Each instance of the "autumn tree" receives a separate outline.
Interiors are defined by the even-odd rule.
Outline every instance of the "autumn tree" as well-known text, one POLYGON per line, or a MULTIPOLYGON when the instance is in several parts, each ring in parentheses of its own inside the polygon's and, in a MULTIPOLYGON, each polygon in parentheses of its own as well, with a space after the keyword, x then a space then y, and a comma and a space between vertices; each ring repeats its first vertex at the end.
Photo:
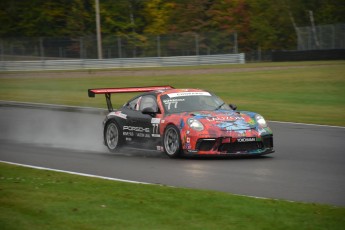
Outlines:
POLYGON ((213 1, 209 0, 191 0, 187 1, 179 0, 174 1, 170 1, 174 4, 173 5, 169 18, 167 26, 168 26, 168 30, 172 33, 195 32, 199 32, 203 31, 205 27, 207 27, 208 22, 209 18, 207 12, 212 5, 213 1))
POLYGON ((169 17, 173 14, 173 9, 175 4, 171 2, 163 0, 149 0, 145 2, 145 9, 144 7, 145 18, 147 23, 145 27, 144 32, 147 34, 161 35, 169 33, 168 32, 168 21, 169 17))
MULTIPOLYGON (((183 42, 189 46, 199 45, 201 49, 209 50, 205 53, 212 53, 212 50, 220 50, 225 47, 226 52, 230 52, 234 42, 233 33, 237 34, 238 44, 241 51, 252 50, 260 47, 264 50, 281 49, 296 49, 296 33, 293 26, 311 26, 309 11, 313 13, 314 20, 316 25, 340 23, 345 23, 345 5, 343 0, 100 0, 100 9, 102 33, 105 43, 115 46, 118 41, 109 37, 123 37, 122 44, 126 42, 138 47, 147 45, 150 34, 164 36, 170 36, 176 43, 183 42)), ((76 38, 95 34, 95 0, 0 0, 0 37, 4 39, 10 37, 69 37, 76 38)), ((173 47, 175 43, 170 41, 169 46, 173 47)))
POLYGON ((289 12, 284 0, 260 0, 259 2, 255 0, 248 0, 250 7, 250 34, 248 38, 248 45, 250 44, 251 48, 255 49, 255 48, 259 47, 264 50, 292 49, 296 49, 296 35, 294 30, 293 25, 290 19, 289 12))
POLYGON ((208 17, 210 18, 207 28, 209 31, 213 30, 221 32, 219 39, 224 40, 232 41, 233 44, 237 38, 238 45, 242 48, 248 46, 247 41, 250 33, 249 28, 250 17, 249 16, 249 6, 245 0, 223 0, 221 1, 215 1, 214 3, 207 12, 208 17), (238 36, 234 37, 235 33, 238 36))

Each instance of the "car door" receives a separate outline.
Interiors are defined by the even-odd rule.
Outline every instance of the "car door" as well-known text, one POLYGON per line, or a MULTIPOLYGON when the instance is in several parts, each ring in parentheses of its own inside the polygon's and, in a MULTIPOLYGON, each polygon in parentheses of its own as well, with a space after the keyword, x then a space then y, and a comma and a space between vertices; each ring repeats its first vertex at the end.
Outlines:
POLYGON ((128 103, 128 105, 122 111, 127 114, 127 122, 123 129, 123 134, 126 138, 126 140, 130 142, 134 145, 138 145, 138 147, 142 147, 152 149, 156 149, 155 143, 158 136, 152 135, 156 132, 158 132, 158 125, 155 119, 152 115, 142 113, 143 109, 148 108, 152 108, 153 111, 158 111, 158 105, 157 107, 156 97, 153 95, 146 95, 139 97, 128 103))

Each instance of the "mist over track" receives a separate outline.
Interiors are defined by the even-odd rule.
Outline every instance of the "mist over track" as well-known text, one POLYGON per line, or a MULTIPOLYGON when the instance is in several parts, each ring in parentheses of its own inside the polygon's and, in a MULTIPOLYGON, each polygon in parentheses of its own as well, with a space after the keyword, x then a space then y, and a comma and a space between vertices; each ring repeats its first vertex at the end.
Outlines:
POLYGON ((250 196, 284 199, 295 201, 312 202, 345 206, 345 167, 344 144, 345 128, 271 122, 270 125, 273 130, 276 153, 264 157, 254 158, 170 159, 162 153, 137 149, 124 149, 116 154, 109 153, 102 142, 102 123, 104 116, 103 111, 83 109, 57 107, 47 108, 40 106, 13 106, 7 103, 0 103, 0 160, 18 163, 96 175, 129 180, 191 188, 215 190, 250 196))

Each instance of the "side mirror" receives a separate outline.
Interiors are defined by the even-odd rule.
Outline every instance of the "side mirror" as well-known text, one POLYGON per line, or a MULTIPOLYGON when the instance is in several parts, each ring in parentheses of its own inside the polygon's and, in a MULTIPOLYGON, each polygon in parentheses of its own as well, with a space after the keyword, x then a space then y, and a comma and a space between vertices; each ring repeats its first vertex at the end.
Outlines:
POLYGON ((229 104, 229 107, 233 110, 237 110, 237 106, 234 104, 229 104))
POLYGON ((150 107, 147 107, 142 110, 142 114, 146 114, 152 116, 154 116, 157 112, 158 111, 154 111, 154 109, 150 107))

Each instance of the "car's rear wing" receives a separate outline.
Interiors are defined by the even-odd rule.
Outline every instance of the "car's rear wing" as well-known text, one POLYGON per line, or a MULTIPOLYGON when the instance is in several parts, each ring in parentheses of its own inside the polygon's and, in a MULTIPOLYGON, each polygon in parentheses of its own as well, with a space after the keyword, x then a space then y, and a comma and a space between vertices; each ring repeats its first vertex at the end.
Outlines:
POLYGON ((88 89, 88 96, 91 97, 95 97, 96 94, 105 94, 107 105, 109 112, 113 111, 113 109, 111 101, 111 94, 116 93, 124 93, 143 92, 148 92, 158 90, 162 90, 173 89, 173 87, 171 86, 148 86, 146 87, 137 87, 117 88, 104 88, 88 89))

